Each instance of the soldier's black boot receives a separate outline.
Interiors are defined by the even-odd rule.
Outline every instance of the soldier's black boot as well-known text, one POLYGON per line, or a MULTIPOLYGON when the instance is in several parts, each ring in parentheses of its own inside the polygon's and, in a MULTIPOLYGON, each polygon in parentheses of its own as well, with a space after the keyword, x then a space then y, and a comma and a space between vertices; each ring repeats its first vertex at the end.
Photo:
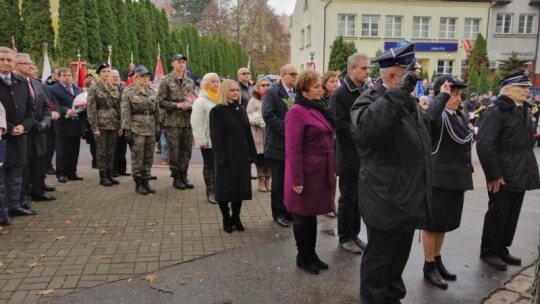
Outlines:
POLYGON ((145 195, 149 194, 148 190, 144 187, 141 177, 134 177, 135 185, 136 183, 135 191, 140 194, 145 195))
POLYGON ((232 233, 233 229, 232 225, 231 218, 229 211, 228 202, 218 202, 223 218, 223 230, 228 233, 232 233))
POLYGON ((231 221, 232 226, 233 226, 239 231, 245 231, 245 229, 243 225, 240 220, 240 212, 242 204, 242 201, 238 202, 232 202, 231 205, 232 212, 231 221))
POLYGON ((118 185, 121 183, 118 180, 113 177, 112 170, 111 171, 110 169, 106 171, 106 174, 108 178, 111 182, 114 185, 118 185))
POLYGON ((180 178, 182 182, 188 190, 189 189, 193 189, 194 187, 194 185, 190 183, 190 182, 187 177, 187 171, 180 171, 180 178))
POLYGON ((8 213, 5 209, 6 208, 0 207, 0 225, 3 226, 7 226, 11 225, 11 222, 8 213))
POLYGON ((113 185, 111 181, 108 177, 105 170, 101 170, 99 171, 100 181, 100 185, 104 186, 109 187, 113 185))
POLYGON ((203 176, 206 188, 206 194, 208 202, 212 204, 217 204, 217 202, 215 199, 213 188, 213 170, 203 169, 203 176))
POLYGON ((173 187, 177 189, 184 190, 186 189, 186 187, 184 183, 182 181, 180 177, 181 174, 179 170, 175 170, 172 172, 173 176, 173 187))
POLYGON ((156 193, 155 189, 150 186, 149 183, 150 176, 144 176, 142 180, 144 188, 146 188, 147 191, 152 194, 156 193))

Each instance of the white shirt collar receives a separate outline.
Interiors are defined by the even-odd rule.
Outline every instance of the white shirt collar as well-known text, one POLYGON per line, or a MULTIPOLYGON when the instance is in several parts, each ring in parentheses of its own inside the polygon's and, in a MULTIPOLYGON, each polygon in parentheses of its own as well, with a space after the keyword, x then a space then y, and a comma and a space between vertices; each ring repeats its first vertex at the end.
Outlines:
POLYGON ((1 78, 3 79, 7 77, 10 79, 11 79, 11 73, 7 74, 8 75, 0 73, 1 78))
POLYGON ((284 84, 282 84, 288 94, 289 94, 289 92, 293 91, 293 89, 288 87, 284 84))

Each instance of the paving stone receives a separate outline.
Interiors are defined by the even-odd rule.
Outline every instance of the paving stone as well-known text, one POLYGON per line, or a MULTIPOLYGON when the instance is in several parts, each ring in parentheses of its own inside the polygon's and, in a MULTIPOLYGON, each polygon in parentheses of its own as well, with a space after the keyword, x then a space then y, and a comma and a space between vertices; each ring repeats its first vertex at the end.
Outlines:
POLYGON ((522 275, 517 275, 517 276, 513 278, 510 282, 506 283, 505 286, 508 290, 515 292, 519 294, 523 294, 531 290, 533 283, 533 278, 522 275))
POLYGON ((517 293, 511 291, 505 290, 500 290, 490 296, 484 303, 485 304, 498 304, 509 303, 513 303, 519 300, 521 296, 517 293))

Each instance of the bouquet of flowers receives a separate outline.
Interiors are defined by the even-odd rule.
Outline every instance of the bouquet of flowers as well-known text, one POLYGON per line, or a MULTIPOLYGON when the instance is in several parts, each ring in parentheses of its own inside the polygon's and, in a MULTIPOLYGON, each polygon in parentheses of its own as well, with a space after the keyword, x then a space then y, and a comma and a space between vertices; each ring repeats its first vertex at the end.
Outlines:
POLYGON ((286 104, 288 109, 290 109, 294 104, 294 100, 295 102, 294 98, 288 97, 289 98, 285 98, 284 97, 283 102, 286 104))
POLYGON ((72 107, 76 114, 77 113, 78 114, 86 111, 87 101, 87 92, 85 91, 82 93, 78 94, 75 98, 73 102, 73 106, 72 107))
POLYGON ((259 127, 263 129, 265 128, 266 124, 263 118, 261 113, 257 112, 250 114, 250 120, 252 124, 253 125, 259 127))
POLYGON ((194 102, 198 97, 198 93, 197 95, 196 91, 193 91, 189 92, 184 102, 191 108, 192 108, 194 102))

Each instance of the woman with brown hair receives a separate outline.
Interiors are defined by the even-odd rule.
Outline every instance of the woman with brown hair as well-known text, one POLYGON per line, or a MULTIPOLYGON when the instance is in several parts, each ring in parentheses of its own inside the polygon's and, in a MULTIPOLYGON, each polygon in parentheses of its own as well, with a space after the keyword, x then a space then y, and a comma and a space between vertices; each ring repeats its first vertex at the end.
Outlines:
POLYGON ((321 99, 327 109, 329 108, 329 104, 330 98, 334 91, 338 88, 339 84, 339 73, 335 71, 328 71, 322 75, 322 84, 323 94, 322 99, 321 99))
POLYGON ((257 152, 257 156, 255 163, 257 169, 258 187, 258 191, 262 192, 266 192, 270 191, 271 185, 271 164, 270 160, 264 157, 265 123, 262 116, 262 98, 270 86, 270 81, 266 78, 260 77, 257 82, 253 91, 252 96, 253 96, 249 101, 246 109, 251 126, 251 130, 256 148, 257 152))

